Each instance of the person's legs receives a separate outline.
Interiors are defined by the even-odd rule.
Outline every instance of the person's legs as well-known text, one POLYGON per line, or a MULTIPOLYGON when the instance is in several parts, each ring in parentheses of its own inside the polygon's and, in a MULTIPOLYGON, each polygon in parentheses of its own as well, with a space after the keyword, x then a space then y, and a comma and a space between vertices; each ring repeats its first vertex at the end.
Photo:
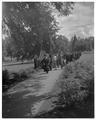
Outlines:
POLYGON ((50 70, 52 70, 52 63, 50 63, 50 70))
POLYGON ((57 60, 57 63, 56 61, 57 64, 58 69, 59 67, 59 60, 57 60))
POLYGON ((34 69, 36 69, 36 61, 34 61, 34 69))

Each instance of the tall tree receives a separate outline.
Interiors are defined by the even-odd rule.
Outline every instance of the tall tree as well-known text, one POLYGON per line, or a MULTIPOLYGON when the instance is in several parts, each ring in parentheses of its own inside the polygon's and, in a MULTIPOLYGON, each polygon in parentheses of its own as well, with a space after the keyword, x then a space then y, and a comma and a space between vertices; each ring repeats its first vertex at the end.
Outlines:
POLYGON ((75 46, 76 46, 77 39, 76 35, 74 35, 71 40, 71 47, 70 47, 72 52, 76 51, 75 50, 75 46))
POLYGON ((73 9, 73 3, 59 3, 55 2, 51 3, 45 2, 47 3, 39 2, 41 3, 37 2, 13 2, 7 3, 9 2, 3 2, 3 18, 4 24, 6 24, 10 32, 10 34, 13 39, 12 38, 13 45, 17 52, 17 53, 21 53, 24 57, 32 56, 36 53, 39 54, 40 50, 43 49, 47 51, 48 52, 50 52, 50 47, 52 42, 52 38, 56 33, 58 29, 54 15, 52 15, 52 11, 54 11, 54 7, 60 14, 65 15, 69 15, 71 10, 73 9))

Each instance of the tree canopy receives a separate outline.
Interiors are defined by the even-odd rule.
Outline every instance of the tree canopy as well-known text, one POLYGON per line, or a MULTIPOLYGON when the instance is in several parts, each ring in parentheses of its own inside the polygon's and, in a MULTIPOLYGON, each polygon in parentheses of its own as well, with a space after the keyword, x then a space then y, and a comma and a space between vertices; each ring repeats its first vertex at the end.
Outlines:
POLYGON ((50 52, 50 49, 53 49, 54 39, 56 35, 56 32, 58 32, 58 28, 56 20, 54 17, 53 13, 55 9, 59 14, 60 15, 67 15, 71 14, 71 11, 73 8, 74 3, 70 2, 3 2, 3 24, 6 24, 4 25, 3 26, 3 31, 5 25, 5 29, 7 25, 8 29, 7 30, 9 34, 9 38, 11 38, 11 40, 9 39, 11 44, 9 44, 10 47, 14 47, 12 49, 12 52, 15 51, 15 55, 16 57, 19 56, 18 54, 22 55, 24 57, 31 57, 35 55, 33 54, 39 54, 41 49, 43 49, 47 52, 50 52), (14 48, 14 51, 13 49, 14 48))

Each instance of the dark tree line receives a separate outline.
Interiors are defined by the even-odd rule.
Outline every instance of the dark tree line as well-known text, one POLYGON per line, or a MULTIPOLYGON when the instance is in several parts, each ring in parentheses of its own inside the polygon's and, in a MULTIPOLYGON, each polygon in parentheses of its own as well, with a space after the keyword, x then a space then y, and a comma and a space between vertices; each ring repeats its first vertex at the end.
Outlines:
POLYGON ((82 51, 80 52, 85 51, 90 51, 94 49, 94 37, 90 36, 91 37, 84 38, 76 37, 76 35, 74 35, 71 40, 70 43, 70 49, 72 52, 77 51, 82 51))

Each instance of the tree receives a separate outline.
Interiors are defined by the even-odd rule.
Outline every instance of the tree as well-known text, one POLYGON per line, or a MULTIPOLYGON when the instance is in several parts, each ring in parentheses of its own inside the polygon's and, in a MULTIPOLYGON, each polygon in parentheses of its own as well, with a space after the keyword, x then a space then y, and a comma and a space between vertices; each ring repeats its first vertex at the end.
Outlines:
POLYGON ((75 35, 76 36, 72 37, 70 44, 71 51, 74 51, 72 52, 77 51, 92 51, 90 50, 94 49, 94 37, 86 37, 85 39, 83 38, 78 37, 80 38, 75 37, 77 36, 75 35))
POLYGON ((65 36, 59 35, 55 38, 54 42, 55 46, 55 52, 63 51, 64 53, 67 52, 68 48, 68 44, 69 44, 68 40, 65 36))
POLYGON ((50 47, 52 43, 52 37, 55 36, 58 29, 56 21, 54 17, 54 15, 52 15, 53 8, 55 8, 60 14, 65 15, 69 15, 71 10, 73 9, 73 3, 57 3, 55 2, 51 3, 45 2, 47 3, 40 2, 42 3, 36 2, 30 2, 32 3, 26 2, 13 2, 7 3, 9 2, 3 2, 3 20, 4 24, 6 24, 10 32, 10 34, 13 39, 12 43, 17 52, 15 52, 18 57, 17 53, 20 53, 25 58, 27 58, 32 56, 35 54, 39 54, 41 49, 45 49, 48 52, 50 52, 50 47))

